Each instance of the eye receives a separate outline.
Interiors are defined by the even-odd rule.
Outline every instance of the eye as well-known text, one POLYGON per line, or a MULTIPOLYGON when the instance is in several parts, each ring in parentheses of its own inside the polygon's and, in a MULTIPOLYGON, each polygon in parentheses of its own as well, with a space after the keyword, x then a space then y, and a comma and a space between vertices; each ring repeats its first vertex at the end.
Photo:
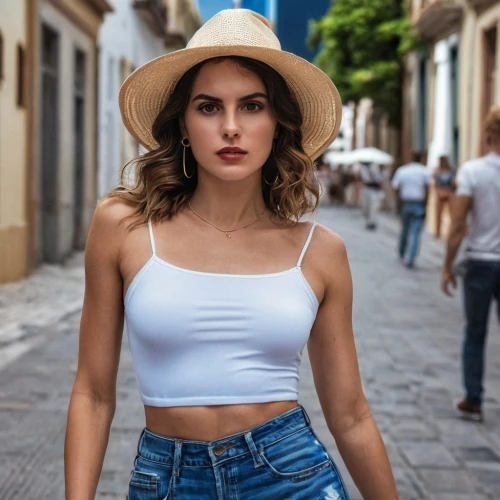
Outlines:
POLYGON ((199 107, 200 108, 198 109, 207 114, 211 114, 212 113, 217 109, 215 105, 211 103, 206 103, 199 107))
POLYGON ((250 103, 246 103, 245 106, 248 111, 254 112, 263 109, 263 107, 260 103, 254 102, 248 102, 250 103))

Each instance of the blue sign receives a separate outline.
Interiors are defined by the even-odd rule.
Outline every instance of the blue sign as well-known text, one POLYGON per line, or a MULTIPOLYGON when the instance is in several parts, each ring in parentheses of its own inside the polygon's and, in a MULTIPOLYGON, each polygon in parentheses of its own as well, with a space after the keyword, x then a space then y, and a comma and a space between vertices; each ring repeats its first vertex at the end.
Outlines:
POLYGON ((331 5, 331 0, 279 0, 277 7, 277 35, 281 43, 283 50, 290 52, 310 61, 314 58, 315 53, 308 48, 306 42, 308 34, 308 24, 310 19, 318 19, 324 16, 331 5))

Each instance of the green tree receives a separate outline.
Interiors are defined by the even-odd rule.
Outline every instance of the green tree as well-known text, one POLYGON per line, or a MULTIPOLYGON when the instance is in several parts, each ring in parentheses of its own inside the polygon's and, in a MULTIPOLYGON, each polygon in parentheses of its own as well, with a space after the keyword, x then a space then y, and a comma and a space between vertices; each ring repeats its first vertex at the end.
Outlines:
POLYGON ((358 102, 362 98, 367 97, 373 99, 375 108, 387 113, 390 124, 396 127, 400 126, 403 64, 405 56, 418 45, 418 40, 412 35, 406 0, 334 0, 333 4, 325 16, 319 20, 311 22, 308 43, 314 49, 320 49, 315 62, 321 69, 327 73, 338 88, 344 102, 353 101, 358 102))

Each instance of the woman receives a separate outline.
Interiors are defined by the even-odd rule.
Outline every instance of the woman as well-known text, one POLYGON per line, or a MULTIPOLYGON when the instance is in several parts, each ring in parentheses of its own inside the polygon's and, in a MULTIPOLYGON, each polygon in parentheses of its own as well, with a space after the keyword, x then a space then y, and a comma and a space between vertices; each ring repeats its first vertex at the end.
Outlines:
POLYGON ((287 499, 349 498, 335 464, 313 432, 304 409, 297 402, 298 370, 302 349, 306 341, 325 418, 346 463, 364 498, 385 500, 398 498, 385 448, 362 391, 351 324, 352 285, 345 248, 340 238, 324 227, 296 220, 316 207, 318 194, 313 184, 313 161, 332 141, 339 128, 341 101, 331 81, 314 66, 284 51, 264 20, 248 10, 231 10, 219 12, 196 33, 186 49, 158 58, 132 73, 120 92, 120 106, 127 129, 150 151, 138 160, 137 184, 116 189, 95 211, 86 251, 86 290, 81 324, 79 362, 69 409, 65 454, 67 500, 94 498, 113 417, 122 328, 125 316, 137 381, 145 407, 146 427, 140 437, 129 489, 129 499, 287 499))
POLYGON ((438 240, 441 236, 441 228, 442 216, 445 206, 448 206, 448 210, 449 210, 455 190, 455 171, 450 164, 447 156, 440 156, 439 160, 440 162, 438 167, 434 171, 433 177, 434 177, 436 193, 436 230, 435 235, 438 240))

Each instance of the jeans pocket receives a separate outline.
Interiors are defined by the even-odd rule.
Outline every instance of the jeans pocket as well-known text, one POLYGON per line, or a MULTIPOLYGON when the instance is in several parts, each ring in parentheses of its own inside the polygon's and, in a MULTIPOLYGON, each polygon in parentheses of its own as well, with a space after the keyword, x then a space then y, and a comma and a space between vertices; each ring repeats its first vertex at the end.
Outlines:
POLYGON ((131 473, 129 483, 129 487, 128 500, 167 500, 171 498, 172 478, 172 466, 150 462, 139 457, 136 462, 136 467, 131 473))
POLYGON ((278 442, 260 449, 259 453, 264 464, 265 469, 275 477, 282 479, 286 479, 297 482, 308 478, 325 468, 331 466, 330 458, 323 446, 312 433, 309 427, 293 434, 278 442))

